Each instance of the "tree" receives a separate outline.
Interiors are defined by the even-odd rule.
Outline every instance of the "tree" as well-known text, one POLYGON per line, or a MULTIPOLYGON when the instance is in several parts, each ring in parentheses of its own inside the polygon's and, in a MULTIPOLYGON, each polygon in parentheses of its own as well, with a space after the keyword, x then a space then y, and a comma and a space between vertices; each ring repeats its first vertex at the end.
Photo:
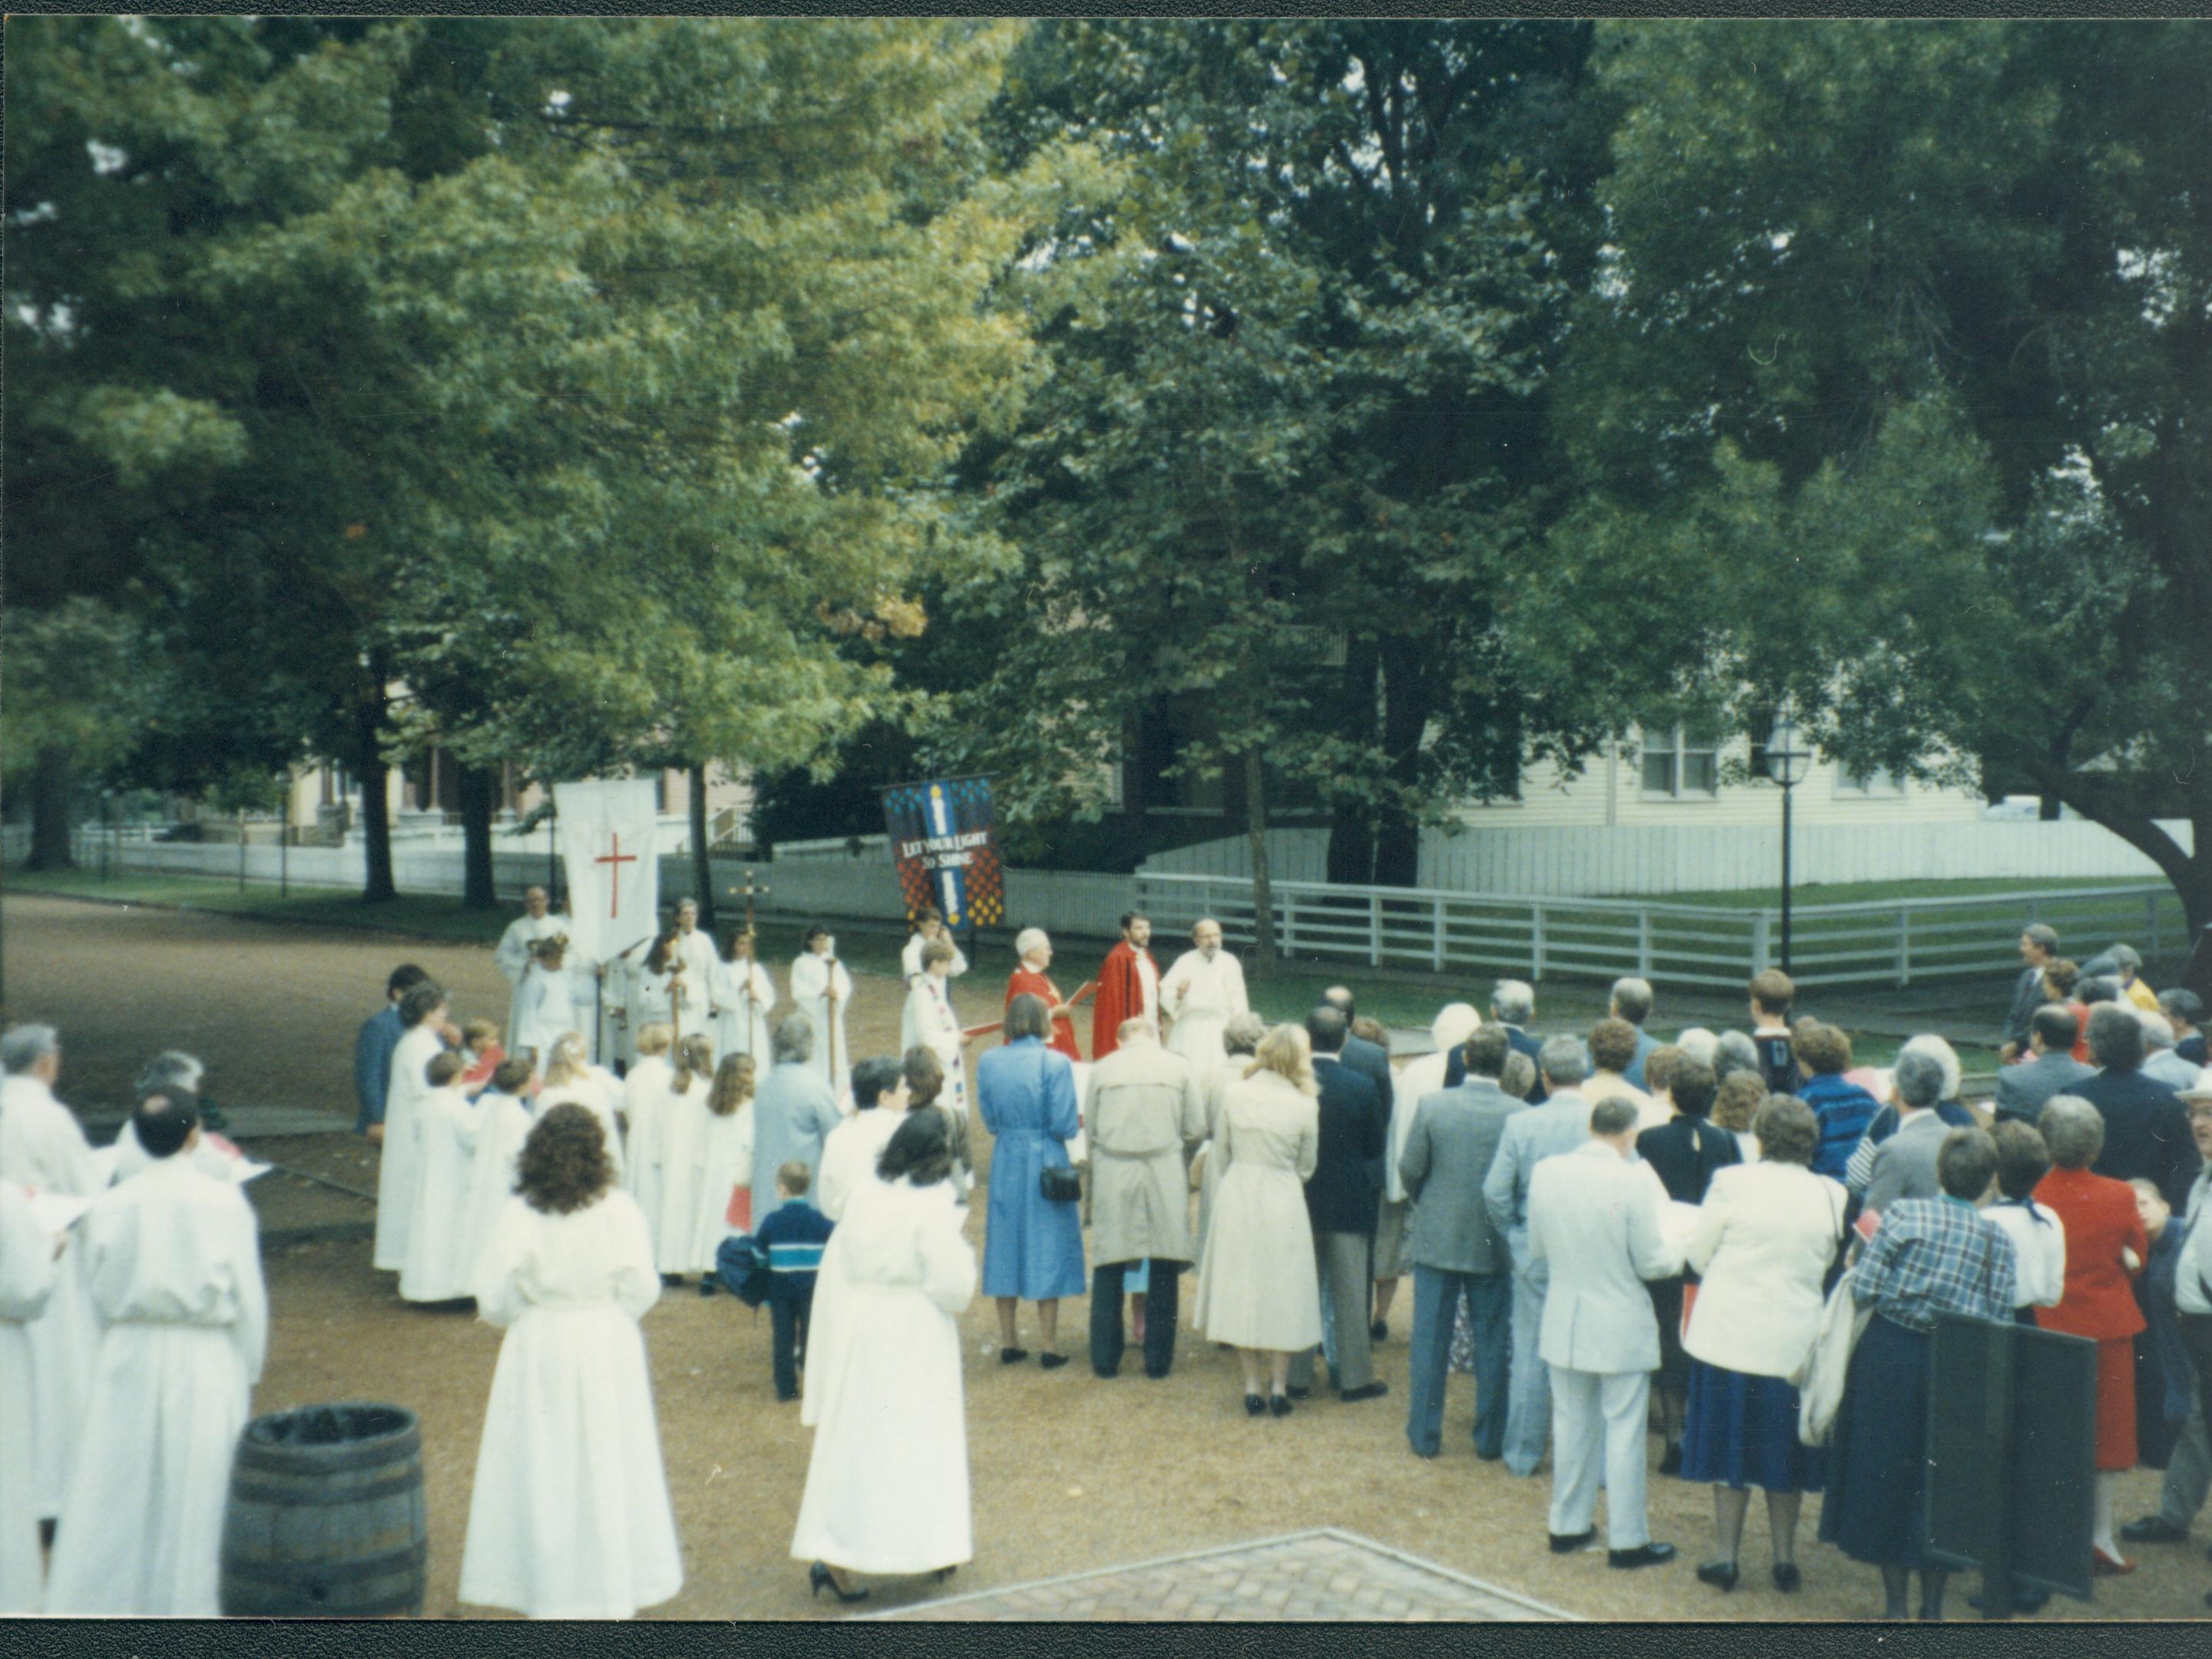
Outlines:
POLYGON ((2194 927, 2212 923, 2212 775, 2197 690, 2212 675, 2212 232, 2202 202, 2212 40, 2179 24, 1606 25, 1601 75, 1626 107, 1607 186, 1620 257, 1589 302, 1560 416, 1593 489, 1591 503, 1557 538, 1572 560, 1604 548, 1626 573, 1681 574, 1693 550, 1707 562, 1679 591, 1698 626, 1675 688, 1741 715, 1788 701, 1828 750, 1847 762, 2053 795, 2143 850, 2174 883, 2194 927), (2161 816, 2191 822, 2191 847, 2159 824, 2161 816))
POLYGON ((1603 108, 1583 94, 1587 28, 1574 24, 1121 21, 1041 25, 1020 56, 997 119, 1010 155, 1046 137, 1085 137, 1127 167, 1125 191, 1054 227, 1016 291, 1052 352, 1055 374, 1015 443, 973 464, 1024 563, 1018 580, 954 595, 959 613, 1005 642, 997 675, 953 703, 940 752, 993 772, 1018 819, 1102 810, 1092 784, 1140 707, 1164 694, 1206 699, 1218 729, 1185 745, 1178 766, 1243 783, 1243 818, 1261 854, 1269 777, 1332 805, 1331 876, 1410 883, 1423 823, 1443 823, 1466 796, 1511 793, 1525 758, 1581 754, 1601 731, 1589 716, 1623 651, 1555 677, 1516 622, 1510 593, 1559 503, 1550 484, 1542 408, 1570 296, 1598 242, 1585 188, 1602 154, 1603 108))

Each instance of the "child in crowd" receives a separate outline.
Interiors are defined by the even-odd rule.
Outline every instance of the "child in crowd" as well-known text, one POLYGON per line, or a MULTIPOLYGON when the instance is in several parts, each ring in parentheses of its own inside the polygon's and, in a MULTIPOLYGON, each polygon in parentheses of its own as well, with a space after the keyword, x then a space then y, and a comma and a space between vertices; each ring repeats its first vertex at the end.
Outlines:
POLYGON ((1750 1011, 1755 1025, 1751 1037, 1758 1054, 1760 1070, 1769 1093, 1794 1094, 1799 1082, 1789 1016, 1795 994, 1794 983, 1787 974, 1770 969, 1754 976, 1749 982, 1750 1011))
POLYGON ((477 1017, 464 1023, 463 1032, 465 1068, 459 1079, 461 1091, 473 1100, 491 1081, 496 1071, 506 1057, 498 1025, 488 1019, 477 1017))
POLYGON ((780 1207, 757 1224, 753 1240, 767 1255, 770 1273, 769 1293, 773 1333, 773 1377, 778 1401, 788 1402, 799 1397, 797 1372, 806 1344, 817 1275, 824 1245, 835 1225, 807 1200, 813 1175, 806 1163, 793 1159, 779 1167, 775 1183, 780 1207))
POLYGON ((460 1233, 459 1263, 461 1283, 472 1285, 475 1268, 486 1239, 518 1186, 520 1153, 533 1122, 528 1098, 534 1080, 532 1061, 526 1056, 502 1060, 475 1105, 476 1141, 460 1233))
POLYGON ((473 1261, 464 1260, 465 1208, 471 1180, 478 1114, 458 1085, 465 1066, 461 1054, 449 1052, 433 1056, 425 1068, 430 1088, 417 1104, 413 1128, 417 1138, 416 1176, 406 1253, 398 1285, 401 1298, 412 1302, 443 1303, 468 1296, 473 1261))

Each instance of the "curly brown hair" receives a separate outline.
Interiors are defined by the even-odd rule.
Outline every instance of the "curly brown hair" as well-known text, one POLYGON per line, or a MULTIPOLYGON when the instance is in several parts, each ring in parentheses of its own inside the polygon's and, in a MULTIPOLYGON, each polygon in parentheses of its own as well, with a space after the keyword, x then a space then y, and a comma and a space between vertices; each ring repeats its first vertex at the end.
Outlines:
POLYGON ((568 1214, 581 1209, 598 1200, 613 1184, 614 1169, 607 1152, 605 1133, 598 1117, 587 1107, 566 1103, 550 1109, 530 1132, 520 1157, 516 1192, 533 1208, 548 1214, 568 1214))
POLYGON ((1709 1115, 1711 1121, 1717 1127, 1741 1133, 1751 1132, 1755 1115, 1768 1097, 1764 1079, 1756 1072, 1737 1072, 1719 1084, 1709 1115))
POLYGON ((714 1075, 708 1103, 712 1115, 726 1118, 753 1098, 756 1081, 756 1064, 750 1054, 735 1052, 724 1058, 714 1075))

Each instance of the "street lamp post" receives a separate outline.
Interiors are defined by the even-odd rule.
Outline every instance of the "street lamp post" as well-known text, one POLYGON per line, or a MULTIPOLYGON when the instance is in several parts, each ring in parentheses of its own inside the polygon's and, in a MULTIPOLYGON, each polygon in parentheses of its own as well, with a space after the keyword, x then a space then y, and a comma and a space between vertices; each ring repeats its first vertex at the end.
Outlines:
POLYGON ((1785 717, 1775 722, 1765 744, 1765 766, 1770 777, 1780 786, 1783 796, 1782 824, 1780 959, 1782 970, 1787 975, 1791 967, 1792 840, 1792 791, 1808 775, 1811 757, 1804 744, 1802 731, 1794 720, 1785 717))

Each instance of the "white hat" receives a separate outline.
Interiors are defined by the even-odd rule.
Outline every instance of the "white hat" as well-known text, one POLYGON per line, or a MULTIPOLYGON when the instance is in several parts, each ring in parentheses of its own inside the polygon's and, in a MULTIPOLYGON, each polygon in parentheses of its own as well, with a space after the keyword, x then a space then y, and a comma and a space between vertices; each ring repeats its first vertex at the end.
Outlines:
POLYGON ((2212 1067, 2202 1071, 2195 1082, 2176 1091, 2177 1097, 2185 1100, 2212 1100, 2212 1067))

